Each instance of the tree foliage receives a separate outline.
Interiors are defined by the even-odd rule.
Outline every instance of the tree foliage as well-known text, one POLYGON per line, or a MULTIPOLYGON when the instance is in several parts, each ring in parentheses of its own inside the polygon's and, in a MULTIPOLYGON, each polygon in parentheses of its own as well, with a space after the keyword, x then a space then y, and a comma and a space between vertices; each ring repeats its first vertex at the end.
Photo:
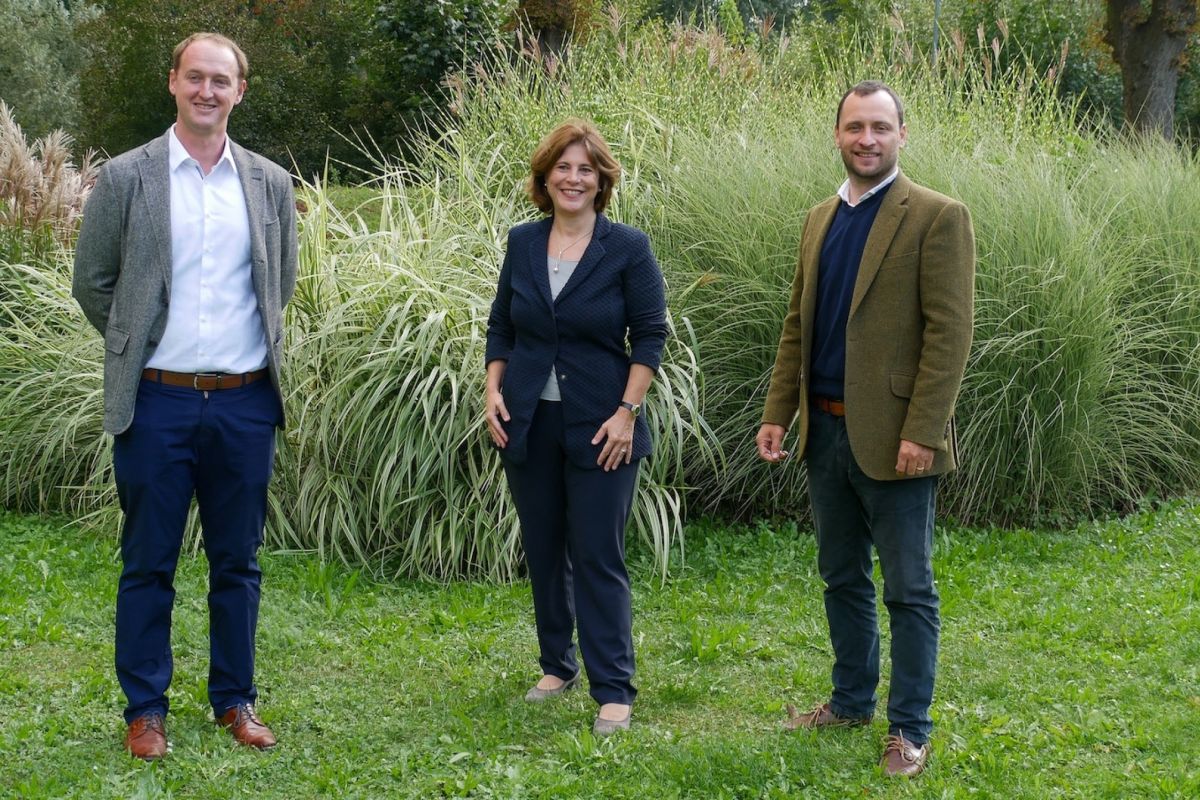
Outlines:
POLYGON ((212 0, 200 5, 180 0, 106 0, 103 15, 84 26, 83 36, 96 44, 97 56, 82 75, 84 106, 81 141, 115 154, 160 135, 175 117, 174 104, 166 88, 171 48, 190 33, 208 29, 230 36, 246 52, 250 66, 246 97, 229 118, 231 135, 241 143, 308 177, 325 170, 327 160, 364 166, 370 159, 364 150, 389 155, 404 152, 411 128, 420 125, 439 108, 442 76, 485 47, 510 4, 503 0, 441 0, 432 3, 398 0, 379 5, 373 0, 212 0))
POLYGON ((183 0, 107 0, 103 15, 84 26, 83 34, 96 44, 96 56, 81 77, 84 105, 81 140, 115 155, 161 134, 175 118, 175 105, 166 87, 172 47, 192 32, 209 30, 229 36, 246 52, 250 67, 246 96, 230 117, 230 133, 236 140, 286 166, 298 165, 307 174, 322 169, 327 153, 344 156, 352 149, 336 136, 353 96, 354 60, 365 32, 360 17, 369 12, 370 0, 258 0, 251 5, 239 0, 211 0, 201 5, 183 0))
POLYGON ((88 4, 75 3, 70 10, 61 0, 0 0, 0 62, 0 94, 13 110, 13 115, 32 138, 41 137, 56 129, 75 130, 79 115, 78 74, 86 61, 88 49, 84 40, 74 35, 74 28, 80 22, 95 16, 96 9, 88 4))
POLYGON ((427 98, 428 89, 436 84, 451 69, 462 64, 464 56, 478 58, 489 44, 505 13, 511 9, 512 3, 507 0, 437 0, 433 2, 414 2, 410 0, 390 0, 379 5, 375 14, 375 26, 392 42, 396 53, 389 61, 398 69, 386 77, 400 82, 392 88, 398 95, 408 94, 406 100, 414 107, 421 107, 427 98))

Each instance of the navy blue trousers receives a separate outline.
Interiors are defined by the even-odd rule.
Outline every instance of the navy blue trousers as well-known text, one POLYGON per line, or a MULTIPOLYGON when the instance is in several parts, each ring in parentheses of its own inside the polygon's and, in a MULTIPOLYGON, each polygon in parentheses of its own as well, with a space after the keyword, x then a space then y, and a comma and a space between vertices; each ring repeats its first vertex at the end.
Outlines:
POLYGON ((141 380, 132 426, 114 439, 113 451, 116 482, 124 519, 121 544, 123 566, 117 595, 115 660, 118 679, 127 700, 126 722, 148 713, 166 714, 173 663, 170 639, 175 573, 192 496, 197 498, 209 571, 210 661, 207 696, 217 717, 236 704, 255 701, 254 653, 261 575, 256 556, 262 541, 268 487, 273 467, 276 428, 282 413, 270 381, 262 380, 241 388, 206 392, 141 380))
POLYGON ((527 460, 519 465, 503 462, 519 517, 532 590, 542 672, 567 680, 579 672, 572 636, 576 625, 592 698, 599 703, 632 704, 637 693, 632 683, 635 664, 632 636, 632 608, 630 587, 625 562, 625 530, 637 481, 638 461, 607 473, 598 467, 582 468, 570 462, 565 451, 561 402, 540 401, 529 431, 527 460))
POLYGON ((935 503, 936 476, 883 482, 866 476, 856 463, 850 449, 844 418, 813 410, 805 454, 818 547, 818 569, 826 587, 824 599, 834 654, 832 708, 840 716, 865 717, 874 713, 880 676, 880 647, 871 546, 877 551, 884 583, 883 600, 888 611, 891 636, 891 680, 887 707, 890 732, 919 744, 928 740, 932 727, 930 711, 934 686, 940 624, 938 596, 934 584, 931 556, 935 503))

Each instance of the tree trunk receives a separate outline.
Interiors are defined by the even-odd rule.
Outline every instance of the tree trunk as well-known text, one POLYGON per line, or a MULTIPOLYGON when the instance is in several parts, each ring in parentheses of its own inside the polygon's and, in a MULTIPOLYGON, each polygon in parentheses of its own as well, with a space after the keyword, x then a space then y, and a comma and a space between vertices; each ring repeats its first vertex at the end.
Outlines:
POLYGON ((1114 59, 1122 70, 1124 120, 1127 128, 1139 132, 1157 134, 1169 139, 1173 138, 1176 94, 1182 65, 1181 58, 1197 18, 1197 0, 1107 0, 1107 21, 1105 37, 1113 49, 1114 59))
POLYGON ((534 35, 538 50, 544 59, 557 62, 561 60, 572 36, 580 22, 579 16, 588 12, 589 4, 580 0, 518 0, 516 14, 518 19, 531 30, 534 35))
POLYGON ((553 26, 545 26, 537 29, 535 33, 539 48, 543 55, 552 55, 556 60, 561 60, 567 44, 568 32, 561 27, 553 26))

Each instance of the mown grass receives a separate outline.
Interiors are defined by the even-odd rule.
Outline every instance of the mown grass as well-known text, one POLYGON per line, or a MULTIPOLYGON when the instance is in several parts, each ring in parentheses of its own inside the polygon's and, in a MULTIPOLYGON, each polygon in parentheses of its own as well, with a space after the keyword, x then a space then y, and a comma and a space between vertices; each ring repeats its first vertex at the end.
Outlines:
POLYGON ((527 585, 381 583, 309 556, 264 553, 266 580, 259 641, 260 709, 282 740, 270 755, 238 749, 210 723, 204 689, 207 655, 203 557, 184 559, 179 576, 174 639, 177 662, 169 727, 174 751, 163 764, 143 765, 121 753, 121 699, 112 671, 111 618, 118 564, 111 541, 56 520, 0 513, 0 747, 0 796, 25 798, 432 797, 582 798, 939 797, 1195 797, 1200 791, 1200 520, 1200 504, 1174 503, 1158 510, 1062 532, 955 529, 938 535, 935 558, 943 600, 943 640, 932 767, 918 782, 886 782, 873 766, 886 725, 879 719, 868 730, 785 736, 779 729, 785 702, 808 704, 827 693, 829 655, 811 537, 789 525, 733 530, 705 523, 688 527, 689 561, 663 586, 644 547, 633 553, 640 695, 631 734, 599 743, 588 732, 593 705, 583 692, 541 707, 524 704, 520 696, 537 672, 527 585))

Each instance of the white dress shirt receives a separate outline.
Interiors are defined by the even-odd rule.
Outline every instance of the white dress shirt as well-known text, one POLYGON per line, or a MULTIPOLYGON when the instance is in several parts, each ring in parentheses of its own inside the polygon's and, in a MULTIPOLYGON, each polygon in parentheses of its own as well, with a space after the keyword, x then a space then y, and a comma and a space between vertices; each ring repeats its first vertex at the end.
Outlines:
POLYGON ((838 196, 850 207, 855 207, 876 194, 895 180, 899 173, 899 168, 897 167, 884 179, 861 195, 856 202, 850 202, 850 182, 847 178, 837 191, 838 196))
POLYGON ((267 342, 252 281, 248 210, 227 136, 220 159, 207 176, 178 139, 173 125, 169 133, 172 278, 166 329, 147 366, 171 371, 241 373, 257 370, 267 365, 267 342))

